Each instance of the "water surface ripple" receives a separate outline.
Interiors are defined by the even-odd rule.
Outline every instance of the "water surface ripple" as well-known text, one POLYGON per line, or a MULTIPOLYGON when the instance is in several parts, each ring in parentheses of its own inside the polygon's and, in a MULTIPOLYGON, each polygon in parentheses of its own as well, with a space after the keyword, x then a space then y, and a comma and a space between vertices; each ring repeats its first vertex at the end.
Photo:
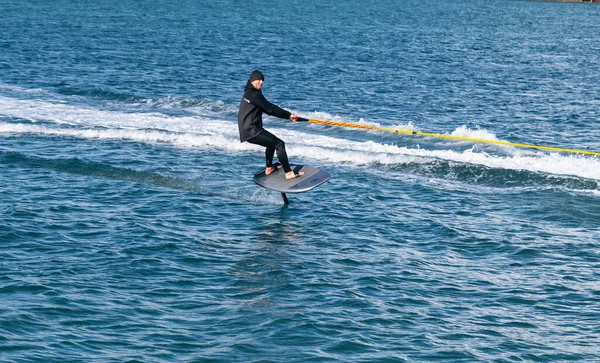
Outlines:
POLYGON ((334 178, 310 193, 290 196, 293 204, 284 207, 279 194, 257 188, 250 178, 263 164, 263 150, 237 140, 236 111, 245 81, 251 69, 260 68, 266 74, 266 97, 301 116, 472 137, 599 151, 600 70, 599 6, 518 0, 373 2, 277 1, 257 4, 216 1, 33 1, 2 0, 0 12, 0 361, 21 362, 514 362, 600 361, 600 275, 599 230, 600 162, 598 158, 316 125, 293 124, 267 117, 266 127, 285 140, 292 161, 326 169, 334 178))

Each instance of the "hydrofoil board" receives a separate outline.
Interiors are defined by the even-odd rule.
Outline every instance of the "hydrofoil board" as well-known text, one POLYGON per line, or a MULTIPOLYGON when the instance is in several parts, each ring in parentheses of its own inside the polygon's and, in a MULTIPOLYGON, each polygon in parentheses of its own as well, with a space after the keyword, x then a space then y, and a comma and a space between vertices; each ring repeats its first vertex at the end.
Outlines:
POLYGON ((284 200, 287 204, 287 200, 286 193, 301 193, 309 191, 318 186, 328 181, 331 177, 329 173, 314 167, 302 165, 291 165, 292 170, 297 173, 304 172, 304 175, 288 180, 286 179, 284 170, 280 167, 280 163, 273 164, 274 171, 267 175, 265 173, 265 169, 256 172, 253 179, 256 184, 264 188, 282 193, 284 200))

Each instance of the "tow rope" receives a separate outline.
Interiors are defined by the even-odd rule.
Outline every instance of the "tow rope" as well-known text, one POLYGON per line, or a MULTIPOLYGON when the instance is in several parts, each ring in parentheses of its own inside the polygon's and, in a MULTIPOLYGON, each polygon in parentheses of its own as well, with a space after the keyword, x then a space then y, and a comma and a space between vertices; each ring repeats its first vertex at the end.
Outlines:
POLYGON ((397 129, 352 123, 319 120, 313 119, 309 119, 298 117, 296 121, 303 121, 318 124, 341 127, 360 129, 372 130, 390 132, 399 134, 414 135, 426 137, 431 137, 464 141, 492 144, 526 148, 577 154, 600 156, 600 152, 594 151, 581 150, 547 146, 519 143, 515 143, 507 141, 492 140, 443 134, 429 133, 404 129, 397 129))

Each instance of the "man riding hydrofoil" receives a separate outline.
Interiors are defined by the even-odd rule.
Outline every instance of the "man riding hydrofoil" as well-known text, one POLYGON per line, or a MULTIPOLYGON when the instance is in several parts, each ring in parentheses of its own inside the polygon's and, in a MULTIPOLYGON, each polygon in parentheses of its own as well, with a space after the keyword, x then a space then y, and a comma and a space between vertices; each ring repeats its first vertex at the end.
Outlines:
POLYGON ((285 119, 289 119, 295 122, 299 117, 273 104, 266 100, 261 91, 264 81, 264 76, 260 71, 255 70, 251 73, 244 90, 244 94, 240 104, 238 115, 238 124, 241 142, 247 142, 265 147, 266 165, 265 174, 268 175, 274 171, 273 164, 273 158, 276 150, 277 152, 277 157, 284 170, 286 179, 291 179, 302 176, 303 172, 295 173, 291 168, 289 164, 284 142, 263 128, 262 114, 265 113, 272 116, 285 119))

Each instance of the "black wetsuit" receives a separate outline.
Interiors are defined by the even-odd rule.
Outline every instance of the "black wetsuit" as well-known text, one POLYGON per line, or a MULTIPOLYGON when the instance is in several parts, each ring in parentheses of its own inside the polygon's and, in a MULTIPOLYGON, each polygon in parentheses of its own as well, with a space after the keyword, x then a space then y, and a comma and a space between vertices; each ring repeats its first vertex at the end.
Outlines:
POLYGON ((263 128, 262 116, 263 112, 269 115, 285 119, 290 119, 291 113, 273 104, 266 100, 261 91, 257 89, 248 81, 244 90, 245 92, 240 104, 238 115, 238 123, 241 142, 247 141, 251 143, 266 147, 266 166, 271 168, 275 151, 277 151, 277 156, 286 173, 291 171, 288 160, 284 142, 263 128))

